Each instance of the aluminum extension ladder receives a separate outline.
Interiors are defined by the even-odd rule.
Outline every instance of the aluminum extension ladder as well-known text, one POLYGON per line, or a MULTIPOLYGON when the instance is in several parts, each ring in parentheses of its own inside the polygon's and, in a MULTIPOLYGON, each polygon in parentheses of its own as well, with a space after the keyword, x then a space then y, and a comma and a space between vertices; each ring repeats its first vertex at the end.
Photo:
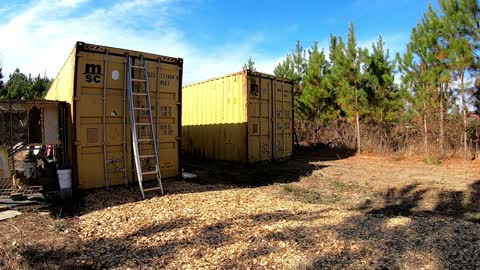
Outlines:
POLYGON ((156 135, 154 131, 151 102, 150 97, 148 75, 148 67, 142 56, 138 65, 133 65, 131 56, 128 58, 127 81, 130 110, 130 120, 132 140, 136 172, 142 198, 145 198, 145 192, 160 190, 162 195, 164 194, 161 178, 160 166, 157 145, 156 135), (144 189, 143 183, 145 175, 156 175, 159 185, 152 188, 144 189), (150 144, 154 153, 142 154, 142 145, 150 144), (154 160, 155 165, 155 169, 143 168, 143 162, 154 160), (142 121, 145 117, 145 113, 149 122, 142 121), (135 78, 135 74, 139 74, 139 78, 135 78), (142 137, 147 133, 149 137, 142 137))

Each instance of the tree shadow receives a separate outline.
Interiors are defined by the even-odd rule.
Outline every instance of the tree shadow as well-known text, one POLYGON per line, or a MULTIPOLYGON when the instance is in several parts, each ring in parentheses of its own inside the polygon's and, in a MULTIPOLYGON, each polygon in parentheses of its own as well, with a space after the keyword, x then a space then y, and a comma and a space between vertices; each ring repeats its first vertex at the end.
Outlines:
MULTIPOLYGON (((355 155, 354 151, 320 146, 322 147, 297 147, 291 159, 265 163, 244 164, 220 161, 188 160, 184 162, 185 171, 198 175, 196 179, 187 180, 177 179, 166 179, 162 180, 166 195, 189 193, 195 193, 226 190, 241 188, 248 188, 269 185, 276 183, 286 183, 297 182, 303 177, 311 175, 313 171, 320 170, 328 166, 314 164, 317 162, 342 159, 355 155)), ((137 183, 133 183, 127 189, 123 186, 112 187, 107 191, 100 189, 81 192, 79 214, 123 204, 130 203, 142 200, 137 183)), ((158 196, 158 192, 146 193, 147 199, 158 196)), ((156 181, 145 183, 145 188, 156 186, 156 181)))
POLYGON ((464 219, 472 221, 480 222, 479 214, 480 212, 480 180, 475 181, 477 182, 472 183, 467 191, 452 191, 448 190, 438 192, 437 197, 433 200, 434 205, 430 211, 419 207, 421 203, 425 200, 424 195, 432 189, 426 188, 419 188, 419 184, 414 184, 408 185, 399 189, 395 188, 391 188, 386 191, 378 201, 367 200, 356 209, 365 211, 369 214, 388 217, 401 216, 447 216, 464 219))
MULTIPOLYGON (((170 231, 186 228, 192 225, 194 219, 186 218, 175 219, 161 224, 149 225, 122 237, 106 238, 95 238, 82 242, 80 246, 65 248, 54 248, 41 244, 30 244, 23 247, 20 254, 33 269, 107 269, 121 267, 132 267, 137 268, 142 265, 153 265, 157 268, 171 267, 171 264, 182 249, 196 247, 196 259, 200 258, 205 255, 207 249, 212 250, 238 242, 235 232, 226 233, 234 228, 245 229, 238 226, 239 219, 245 227, 261 226, 275 222, 283 219, 308 221, 323 218, 323 214, 331 209, 325 209, 314 212, 294 213, 286 211, 278 211, 260 214, 239 216, 203 226, 197 229, 194 234, 188 237, 171 237, 167 240, 161 239, 170 231)), ((237 260, 249 260, 275 252, 275 248, 263 240, 274 241, 292 241, 302 246, 305 242, 312 243, 317 241, 305 227, 285 228, 282 232, 268 234, 263 238, 254 239, 244 251, 233 258, 224 262, 222 268, 227 269, 236 264, 237 260)), ((236 235, 241 237, 241 233, 236 235)))
POLYGON ((329 148, 325 146, 299 146, 295 148, 295 153, 290 159, 267 162, 244 164, 222 161, 213 161, 188 159, 184 161, 186 171, 196 174, 199 178, 193 182, 203 184, 219 184, 246 187, 254 187, 268 185, 276 183, 286 183, 297 182, 303 177, 311 175, 313 171, 322 169, 329 166, 315 164, 316 162, 343 159, 353 156, 355 151, 336 148, 329 148))
POLYGON ((346 242, 346 247, 340 251, 312 257, 302 268, 307 269, 332 269, 336 269, 355 268, 396 269, 405 268, 416 269, 420 268, 439 269, 480 269, 479 251, 480 229, 478 225, 480 212, 479 203, 480 180, 470 185, 469 190, 465 192, 453 191, 445 191, 438 194, 436 203, 431 210, 424 210, 419 207, 428 189, 422 189, 415 185, 409 185, 400 189, 388 189, 381 198, 383 205, 379 206, 376 202, 368 201, 355 210, 361 211, 341 223, 325 227, 324 229, 334 231, 338 236, 340 241, 346 242), (354 245, 355 249, 347 248, 354 245), (365 261, 370 261, 366 266, 365 261))
POLYGON ((382 195, 380 206, 378 202, 366 203, 351 211, 351 215, 334 223, 313 226, 317 221, 332 217, 332 209, 327 208, 316 211, 291 212, 282 210, 238 216, 200 225, 192 218, 184 217, 146 226, 124 236, 109 238, 102 237, 85 240, 78 248, 58 249, 36 244, 26 246, 21 254, 35 269, 46 269, 42 265, 56 266, 62 269, 86 269, 136 267, 143 265, 154 265, 159 268, 171 268, 182 267, 177 264, 185 249, 192 250, 192 260, 200 260, 206 256, 210 256, 218 250, 242 241, 242 248, 230 257, 214 262, 222 269, 230 269, 245 264, 254 266, 259 259, 276 253, 282 248, 279 243, 287 243, 306 256, 303 264, 299 265, 297 269, 365 269, 433 268, 438 269, 448 268, 455 269, 466 268, 479 269, 480 263, 478 257, 480 237, 478 223, 466 221, 466 215, 474 210, 478 213, 479 193, 480 180, 472 184, 469 191, 460 196, 455 192, 438 195, 439 200, 429 213, 418 208, 428 191, 415 184, 398 189, 389 189, 382 195), (263 230, 250 238, 243 237, 242 233, 257 227, 271 227, 285 221, 293 225, 277 227, 273 230, 263 230), (194 231, 190 234, 166 237, 175 231, 186 229, 194 231), (465 215, 452 214, 448 209, 460 209, 465 215))
POLYGON ((370 214, 390 217, 395 216, 406 216, 411 215, 414 208, 418 207, 418 206, 427 190, 428 189, 417 189, 418 184, 410 184, 400 189, 394 188, 390 188, 385 192, 380 200, 383 205, 382 207, 374 207, 373 204, 378 203, 368 199, 357 208, 359 210, 368 210, 369 215, 370 214))

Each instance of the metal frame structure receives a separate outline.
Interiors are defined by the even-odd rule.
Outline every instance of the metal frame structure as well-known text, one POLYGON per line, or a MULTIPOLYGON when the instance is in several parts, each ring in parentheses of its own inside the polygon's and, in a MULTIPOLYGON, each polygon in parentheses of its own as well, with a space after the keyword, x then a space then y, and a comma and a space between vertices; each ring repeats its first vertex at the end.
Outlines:
POLYGON ((67 135, 68 129, 67 116, 68 112, 66 103, 62 102, 41 100, 32 100, 28 101, 20 100, 5 100, 0 102, 0 119, 2 128, 0 131, 0 142, 7 151, 11 170, 11 178, 2 178, 0 182, 0 196, 8 196, 12 193, 19 192, 28 193, 32 193, 32 190, 39 190, 28 185, 22 188, 17 186, 14 177, 19 169, 23 168, 18 163, 24 161, 15 159, 21 151, 29 151, 29 148, 35 148, 35 150, 55 150, 55 159, 59 168, 64 168, 68 167, 67 135), (52 132, 54 123, 44 120, 44 109, 49 107, 57 109, 57 115, 58 123, 55 123, 55 135, 58 131, 58 141, 54 144, 47 144, 48 142, 45 135, 48 131, 52 132), (29 134, 32 130, 30 128, 31 121, 34 121, 28 116, 33 108, 40 109, 40 114, 41 142, 32 139, 29 134))

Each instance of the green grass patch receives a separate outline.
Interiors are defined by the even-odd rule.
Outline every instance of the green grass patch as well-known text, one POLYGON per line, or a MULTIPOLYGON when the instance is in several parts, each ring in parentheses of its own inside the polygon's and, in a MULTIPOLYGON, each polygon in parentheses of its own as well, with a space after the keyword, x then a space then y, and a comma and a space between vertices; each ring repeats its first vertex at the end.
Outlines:
POLYGON ((330 182, 333 187, 338 190, 348 191, 351 190, 358 190, 362 187, 360 185, 353 183, 346 183, 342 181, 338 180, 331 180, 330 182))
POLYGON ((435 154, 432 154, 427 157, 424 158, 424 162, 431 165, 437 165, 437 166, 442 164, 443 162, 440 157, 435 154))
POLYGON ((345 183, 341 181, 337 180, 333 180, 332 182, 335 188, 340 189, 346 189, 350 186, 345 183))
POLYGON ((67 229, 66 228, 64 225, 56 223, 56 225, 55 223, 52 227, 52 230, 59 233, 59 232, 63 232, 67 229))
POLYGON ((295 198, 308 203, 317 203, 321 200, 320 194, 314 191, 305 188, 292 185, 284 185, 283 188, 284 193, 289 194, 294 196, 295 198))

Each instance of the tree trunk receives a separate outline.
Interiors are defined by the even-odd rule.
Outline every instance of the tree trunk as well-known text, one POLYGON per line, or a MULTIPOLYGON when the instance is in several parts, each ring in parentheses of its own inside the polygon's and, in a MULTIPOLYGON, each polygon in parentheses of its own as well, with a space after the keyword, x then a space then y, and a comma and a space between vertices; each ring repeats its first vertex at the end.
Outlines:
POLYGON ((361 146, 360 131, 359 114, 357 110, 356 115, 356 134, 357 154, 360 154, 361 152, 361 146))
POLYGON ((384 130, 383 117, 383 113, 384 109, 383 106, 381 111, 380 128, 380 142, 381 150, 385 150, 387 146, 386 145, 386 139, 383 138, 387 136, 384 136, 384 130))
POLYGON ((439 147, 440 157, 443 158, 444 156, 444 103, 443 105, 444 97, 443 98, 444 90, 442 86, 442 85, 440 85, 440 106, 439 111, 440 115, 439 132, 439 147))
POLYGON ((464 161, 466 161, 468 157, 468 153, 467 134, 467 104, 465 91, 464 80, 464 76, 462 73, 461 78, 462 100, 463 118, 463 150, 464 154, 463 157, 464 161))
POLYGON ((423 129, 424 137, 424 149, 426 157, 427 163, 430 164, 430 158, 428 146, 428 134, 427 119, 426 106, 425 101, 423 105, 424 109, 423 116, 424 131, 423 129))
POLYGON ((478 147, 478 141, 479 143, 478 134, 478 125, 476 125, 475 132, 475 151, 474 158, 477 159, 478 147))
POLYGON ((355 86, 355 110, 356 132, 356 146, 357 154, 360 154, 361 152, 361 145, 359 120, 358 103, 358 90, 355 83, 354 88, 355 86))

